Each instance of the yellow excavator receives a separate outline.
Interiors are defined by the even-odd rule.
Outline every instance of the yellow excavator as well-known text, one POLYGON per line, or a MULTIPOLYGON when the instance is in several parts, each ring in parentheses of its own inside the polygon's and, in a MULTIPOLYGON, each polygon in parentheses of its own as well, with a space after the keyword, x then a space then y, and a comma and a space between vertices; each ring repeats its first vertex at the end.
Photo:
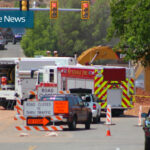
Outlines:
POLYGON ((117 60, 119 59, 116 53, 108 46, 96 46, 98 47, 94 47, 87 50, 82 53, 78 58, 79 59, 77 59, 80 64, 84 65, 88 64, 92 64, 94 62, 92 61, 106 59, 117 60))
MULTIPOLYGON (((77 59, 80 64, 85 65, 89 65, 93 63, 94 61, 99 60, 118 60, 120 59, 117 55, 113 50, 111 47, 107 46, 98 46, 96 47, 95 47, 88 49, 81 54, 77 59)), ((135 79, 137 79, 141 73, 142 73, 144 68, 143 67, 139 62, 135 67, 135 79)))

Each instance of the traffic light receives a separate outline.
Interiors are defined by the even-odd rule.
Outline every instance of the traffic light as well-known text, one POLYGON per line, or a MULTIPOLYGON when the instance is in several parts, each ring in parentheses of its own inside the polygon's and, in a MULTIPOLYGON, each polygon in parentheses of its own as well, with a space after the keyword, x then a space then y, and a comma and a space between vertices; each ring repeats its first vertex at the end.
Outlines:
POLYGON ((81 1, 81 19, 89 19, 89 13, 90 5, 89 1, 81 1))
POLYGON ((29 11, 29 0, 20 0, 20 11, 29 11))
POLYGON ((50 18, 52 19, 56 19, 58 16, 58 4, 56 0, 51 0, 50 7, 50 18))

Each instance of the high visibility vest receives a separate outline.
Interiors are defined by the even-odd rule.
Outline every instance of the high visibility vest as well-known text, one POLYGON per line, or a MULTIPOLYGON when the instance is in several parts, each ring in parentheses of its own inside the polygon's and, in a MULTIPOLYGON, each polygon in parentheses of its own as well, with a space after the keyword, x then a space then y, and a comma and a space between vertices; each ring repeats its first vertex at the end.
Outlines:
POLYGON ((7 77, 1 77, 1 83, 2 85, 6 85, 7 83, 7 77))

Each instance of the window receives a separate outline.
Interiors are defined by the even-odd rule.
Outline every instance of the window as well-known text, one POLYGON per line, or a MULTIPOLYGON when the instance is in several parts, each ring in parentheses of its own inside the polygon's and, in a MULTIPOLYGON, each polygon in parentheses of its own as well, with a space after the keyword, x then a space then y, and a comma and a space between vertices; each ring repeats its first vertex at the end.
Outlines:
POLYGON ((66 78, 62 78, 62 90, 65 91, 66 91, 66 78))
POLYGON ((75 97, 75 105, 79 105, 81 101, 82 101, 80 97, 76 96, 75 97))
POLYGON ((54 82, 54 69, 50 69, 49 80, 49 82, 54 82))
POLYGON ((38 84, 42 82, 43 82, 43 73, 39 73, 38 78, 38 84))
POLYGON ((72 107, 74 105, 73 101, 73 97, 71 96, 69 96, 68 99, 69 103, 69 107, 72 107))
POLYGON ((57 96, 43 96, 41 99, 41 101, 55 101, 53 100, 58 101, 63 101, 67 100, 65 96, 61 96, 57 95, 59 96, 55 95, 57 96))
POLYGON ((84 101, 89 102, 91 101, 91 100, 90 96, 86 96, 86 100, 84 101))

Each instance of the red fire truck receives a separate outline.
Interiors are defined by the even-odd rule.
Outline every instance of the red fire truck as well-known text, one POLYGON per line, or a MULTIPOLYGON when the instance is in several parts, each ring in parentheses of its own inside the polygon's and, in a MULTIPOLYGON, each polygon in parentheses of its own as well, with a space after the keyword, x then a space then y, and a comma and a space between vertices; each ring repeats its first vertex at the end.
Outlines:
POLYGON ((123 113, 124 110, 128 109, 133 107, 134 98, 133 97, 135 91, 134 80, 134 69, 132 68, 123 67, 105 66, 87 66, 77 65, 75 66, 65 66, 61 67, 57 66, 44 66, 42 70, 41 68, 38 72, 38 77, 36 89, 37 91, 37 99, 39 99, 43 96, 48 95, 60 93, 60 91, 65 92, 63 93, 70 91, 68 92, 76 91, 80 92, 83 90, 87 90, 91 92, 89 93, 95 94, 95 95, 100 101, 101 108, 102 110, 106 110, 108 104, 110 104, 112 108, 112 112, 119 115, 123 113))

